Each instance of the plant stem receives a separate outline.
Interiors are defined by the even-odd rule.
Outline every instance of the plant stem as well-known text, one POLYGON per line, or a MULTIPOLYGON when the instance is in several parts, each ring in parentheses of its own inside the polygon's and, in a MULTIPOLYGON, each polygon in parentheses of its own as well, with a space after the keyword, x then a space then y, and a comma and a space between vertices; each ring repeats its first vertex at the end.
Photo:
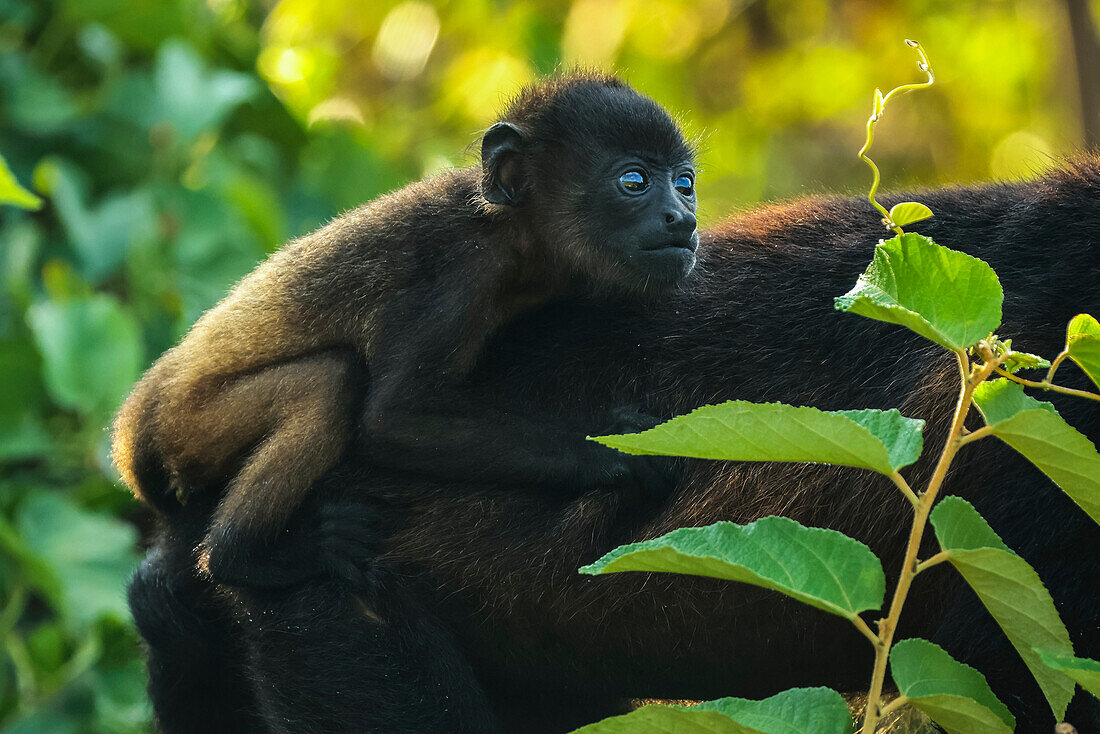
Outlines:
POLYGON ((942 551, 917 564, 915 571, 916 575, 949 559, 949 555, 945 552, 942 551))
POLYGON ((905 696, 900 695, 882 708, 881 713, 884 716, 901 707, 907 704, 909 699, 905 696))
POLYGON ((984 438, 993 435, 993 428, 988 425, 966 434, 959 439, 961 446, 984 438))
POLYGON ((915 41, 907 40, 906 44, 916 49, 919 57, 918 67, 929 76, 926 82, 917 83, 898 86, 884 96, 876 89, 875 107, 867 122, 865 143, 857 155, 870 167, 874 178, 868 195, 869 202, 880 212, 884 225, 899 235, 904 234, 903 230, 891 220, 889 212, 877 201, 876 196, 881 179, 880 171, 874 161, 868 157, 867 153, 873 144, 875 127, 883 112, 888 101, 894 97, 911 91, 928 87, 934 83, 935 78, 923 48, 915 41))
POLYGON ((1040 382, 1028 380, 1019 377, 997 366, 995 371, 999 374, 1019 384, 1029 387, 1057 392, 1060 393, 1100 401, 1100 394, 1094 393, 1087 391, 1064 387, 1052 384, 1048 381, 1049 377, 1040 382))
POLYGON ((0 640, 5 639, 12 631, 25 611, 27 598, 27 587, 24 579, 20 576, 15 582, 11 591, 9 599, 0 613, 0 640))
POLYGON ((26 709, 31 708, 36 700, 36 687, 34 666, 24 642, 19 635, 12 633, 3 641, 4 648, 14 671, 19 700, 19 705, 26 709))
POLYGON ((920 500, 912 490, 904 478, 896 470, 890 477, 902 493, 914 508, 918 508, 920 500))
POLYGON ((872 644, 877 646, 879 643, 879 637, 874 633, 863 619, 856 614, 851 620, 856 627, 872 644))
POLYGON ((1061 363, 1068 355, 1068 348, 1060 353, 1051 363, 1050 367, 1043 381, 1047 383, 1052 383, 1054 375, 1061 363))
MULTIPOLYGON (((882 713, 879 707, 890 649, 904 603, 913 580, 918 572, 917 556, 929 514, 955 455, 962 445, 963 425, 972 402, 974 389, 992 373, 999 363, 995 359, 981 366, 974 375, 963 381, 946 443, 925 491, 920 496, 909 537, 904 560, 887 617, 879 621, 879 631, 874 670, 861 734, 873 734, 882 713)), ((962 371, 965 365, 965 356, 955 353, 962 371)))
POLYGON ((879 115, 874 112, 869 118, 867 123, 865 143, 857 155, 870 167, 873 175, 873 180, 868 196, 870 203, 879 211, 886 226, 898 234, 903 234, 901 228, 893 225, 889 216, 889 212, 875 199, 881 178, 880 172, 875 162, 866 155, 874 140, 874 129, 879 115))

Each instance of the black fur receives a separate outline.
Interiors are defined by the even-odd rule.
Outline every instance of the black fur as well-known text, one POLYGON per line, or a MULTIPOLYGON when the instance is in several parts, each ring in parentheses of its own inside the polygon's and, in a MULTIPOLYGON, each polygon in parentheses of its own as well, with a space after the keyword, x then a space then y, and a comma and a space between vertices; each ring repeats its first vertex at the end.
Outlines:
MULTIPOLYGON (((403 674, 402 713, 422 722, 448 714, 437 685, 444 677, 415 650, 404 665, 385 654, 417 647, 417 622, 447 633, 433 638, 442 658, 467 660, 472 675, 446 664, 454 690, 488 731, 562 731, 608 712, 624 697, 708 698, 726 695, 759 698, 796 685, 828 685, 843 691, 863 690, 870 677, 872 650, 846 621, 747 585, 670 575, 579 576, 575 569, 621 543, 721 519, 743 522, 781 513, 808 525, 831 527, 863 540, 882 558, 890 586, 900 563, 910 512, 889 482, 868 473, 819 466, 687 462, 674 497, 662 506, 638 509, 612 491, 594 490, 574 500, 492 486, 432 481, 358 468, 353 461, 321 483, 317 507, 365 502, 378 512, 378 523, 360 530, 385 536, 383 553, 372 569, 375 579, 401 579, 400 593, 390 595, 384 582, 359 595, 370 608, 395 600, 404 626, 391 625, 380 668, 374 642, 361 640, 362 616, 333 588, 346 582, 318 580, 289 595, 235 601, 235 615, 263 613, 280 624, 299 623, 304 599, 319 599, 300 635, 267 635, 263 646, 250 641, 243 669, 273 678, 282 714, 318 711, 318 698, 338 702, 295 732, 398 727, 402 719, 382 708, 388 687, 360 687, 356 701, 337 698, 311 681, 375 680, 393 665, 403 674), (294 689, 304 650, 310 666, 303 696, 294 689), (368 651, 357 660, 349 644, 368 651)), ((629 304, 578 300, 547 307, 502 331, 471 378, 474 393, 505 394, 527 409, 591 422, 614 406, 637 404, 647 414, 665 417, 729 398, 811 405, 825 409, 899 407, 907 415, 927 419, 925 459, 906 473, 913 485, 923 484, 940 447, 957 389, 957 372, 949 354, 902 329, 833 311, 832 298, 847 291, 870 260, 880 231, 877 215, 863 199, 822 198, 769 207, 736 218, 704 235, 699 267, 689 287, 659 303, 629 304)), ((1007 291, 1001 333, 1018 347, 1053 357, 1061 348, 1066 322, 1079 311, 1100 313, 1100 160, 1087 158, 1033 182, 937 190, 917 195, 937 216, 912 228, 991 263, 1007 291)), ((1081 656, 1100 657, 1100 528, 1027 462, 993 439, 963 450, 943 489, 972 501, 1008 545, 1035 566, 1050 590, 1081 656)), ((901 623, 899 638, 925 635, 981 671, 1018 718, 1018 732, 1049 732, 1054 722, 1035 682, 976 599, 945 564, 918 578, 901 623)), ((1043 395, 1094 442, 1100 439, 1100 412, 1095 403, 1043 395)), ((1068 717, 1083 733, 1100 727, 1097 701, 1079 692, 1068 717)), ((1059 370, 1059 383, 1089 386, 1073 365, 1059 370)), ((138 620, 172 611, 134 604, 138 620)))
POLYGON ((133 493, 170 517, 201 495, 221 495, 197 555, 204 570, 221 583, 257 586, 287 585, 329 569, 292 562, 301 573, 290 573, 278 551, 282 537, 312 485, 350 447, 375 465, 450 480, 517 483, 571 496, 598 486, 620 485, 649 494, 666 492, 670 484, 653 458, 628 457, 582 440, 593 424, 561 422, 507 403, 507 395, 467 395, 464 384, 490 337, 503 325, 542 305, 580 294, 632 301, 656 298, 682 282, 696 263, 695 187, 676 183, 694 176, 691 153, 674 121, 658 105, 611 77, 573 75, 541 82, 526 89, 483 138, 483 165, 444 172, 366 204, 280 249, 248 275, 147 371, 118 412, 112 455, 133 493), (645 190, 629 191, 620 181, 625 172, 648 176, 645 190), (563 120, 580 117, 584 122, 563 128, 563 120))

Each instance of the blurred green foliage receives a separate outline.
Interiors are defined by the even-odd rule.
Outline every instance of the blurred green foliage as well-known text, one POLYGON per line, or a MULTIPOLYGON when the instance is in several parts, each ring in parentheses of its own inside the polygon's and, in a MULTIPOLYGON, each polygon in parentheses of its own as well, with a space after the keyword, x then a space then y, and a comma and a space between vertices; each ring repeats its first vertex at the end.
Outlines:
POLYGON ((7 733, 148 731, 150 715, 135 633, 125 608, 124 585, 138 558, 138 528, 146 522, 108 464, 108 426, 112 413, 141 371, 266 253, 348 207, 446 166, 473 162, 472 143, 517 85, 560 67, 578 64, 616 69, 679 115, 703 151, 699 193, 709 222, 740 206, 813 189, 864 188, 866 173, 856 157, 873 89, 919 78, 901 38, 920 38, 935 61, 940 83, 917 104, 899 103, 882 125, 875 159, 897 177, 887 186, 1021 175, 1081 143, 1077 95, 1065 12, 1055 0, 691 0, 475 0, 401 3, 348 0, 0 0, 0 153, 11 168, 0 167, 0 644, 0 730, 7 733))

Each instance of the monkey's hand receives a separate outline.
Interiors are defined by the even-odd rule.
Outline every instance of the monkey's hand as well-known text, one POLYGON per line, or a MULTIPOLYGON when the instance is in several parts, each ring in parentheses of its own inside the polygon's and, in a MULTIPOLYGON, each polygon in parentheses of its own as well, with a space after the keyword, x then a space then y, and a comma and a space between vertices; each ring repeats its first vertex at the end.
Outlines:
POLYGON ((199 568, 220 584, 261 588, 279 588, 293 586, 320 576, 336 577, 357 589, 373 588, 374 571, 382 540, 377 511, 363 503, 324 500, 304 506, 289 527, 270 541, 251 540, 233 532, 212 529, 199 547, 199 568))
MULTIPOLYGON (((645 502, 663 499, 668 496, 675 483, 679 463, 673 457, 631 455, 609 448, 596 445, 600 459, 597 469, 602 475, 603 481, 617 488, 625 494, 627 500, 645 502)), ((609 420, 595 435, 607 435, 639 432, 660 424, 662 420, 641 411, 639 405, 628 405, 611 410, 609 420)))
POLYGON ((340 579, 359 591, 376 592, 378 559, 383 551, 383 535, 379 513, 371 506, 359 502, 326 500, 315 511, 316 522, 313 534, 320 572, 340 579))

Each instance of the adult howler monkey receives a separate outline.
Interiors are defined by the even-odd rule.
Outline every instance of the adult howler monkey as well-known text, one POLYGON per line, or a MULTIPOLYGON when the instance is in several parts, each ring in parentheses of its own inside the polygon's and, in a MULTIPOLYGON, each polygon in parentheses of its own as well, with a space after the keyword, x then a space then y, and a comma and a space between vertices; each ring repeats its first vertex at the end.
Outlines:
POLYGON ((580 75, 553 79, 525 90, 482 139, 482 166, 451 171, 380 198, 287 245, 249 275, 149 369, 124 405, 116 421, 114 455, 122 475, 137 496, 171 514, 194 493, 224 491, 201 546, 204 566, 221 583, 291 584, 311 566, 270 552, 312 483, 337 461, 352 431, 357 406, 366 401, 357 448, 375 466, 480 482, 510 482, 576 493, 631 481, 647 491, 667 488, 667 481, 651 460, 640 460, 584 442, 584 432, 598 427, 641 428, 647 421, 635 412, 618 408, 588 424, 564 422, 507 407, 507 398, 467 395, 463 385, 490 335, 525 311, 568 295, 591 294, 644 300, 678 285, 694 266, 697 244, 693 155, 675 123, 660 106, 611 77, 580 75))
MULTIPOLYGON (((652 537, 677 527, 784 513, 807 525, 831 527, 865 541, 895 574, 909 518, 891 483, 866 473, 832 467, 710 462, 689 462, 667 504, 639 509, 600 487, 573 499, 499 485, 447 482, 380 470, 351 455, 320 482, 292 536, 317 526, 316 518, 337 518, 332 536, 349 544, 358 536, 384 535, 384 554, 359 579, 319 577, 291 590, 218 589, 191 574, 188 551, 205 526, 203 508, 192 504, 167 527, 131 586, 131 608, 150 649, 151 694, 166 731, 308 732, 563 731, 607 713, 626 697, 707 698, 728 695, 759 698, 796 685, 828 685, 851 692, 867 686, 871 648, 846 622, 760 588, 673 575, 578 576, 576 569, 620 543, 652 537)), ((646 413, 663 417, 729 398, 814 405, 824 409, 900 407, 906 415, 928 419, 926 457, 908 477, 920 483, 945 433, 958 375, 947 354, 905 330, 834 312, 831 298, 850 289, 882 234, 876 214, 863 199, 815 198, 766 208, 734 218, 702 236, 699 267, 682 290, 648 303, 608 303, 580 297, 539 309, 499 331, 468 380, 471 394, 508 393, 535 414, 571 414, 584 423, 618 405, 639 404, 646 413)), ((1100 159, 1086 158, 1032 182, 939 190, 918 195, 937 215, 916 227, 941 243, 983 258, 997 270, 1006 291, 1004 334, 1032 352, 1056 354, 1072 315, 1100 310, 1100 159)), ((1026 461, 996 441, 981 441, 962 452, 943 490, 971 500, 1008 544, 1034 565, 1050 590, 1082 656, 1100 656, 1100 557, 1100 529, 1026 461)), ((1029 672, 979 603, 944 564, 921 576, 903 618, 899 637, 926 636, 979 669, 1018 718, 1018 732, 1049 731, 1051 715, 1029 672)), ((1090 402, 1055 397, 1063 416, 1093 440, 1100 439, 1100 411, 1090 402)), ((1098 720, 1095 703, 1080 693, 1067 718, 1085 732, 1098 720)))

